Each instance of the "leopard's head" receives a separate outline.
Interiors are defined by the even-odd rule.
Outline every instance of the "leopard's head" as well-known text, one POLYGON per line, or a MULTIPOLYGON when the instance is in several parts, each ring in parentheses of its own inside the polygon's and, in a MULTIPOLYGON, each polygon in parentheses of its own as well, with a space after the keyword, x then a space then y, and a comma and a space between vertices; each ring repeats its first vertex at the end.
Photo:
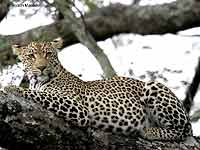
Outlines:
POLYGON ((61 48, 62 46, 63 41, 62 38, 58 38, 50 42, 32 42, 26 46, 13 45, 12 47, 14 52, 22 62, 24 66, 26 75, 28 76, 29 80, 33 79, 33 78, 40 81, 45 81, 49 79, 51 77, 55 76, 55 72, 54 71, 60 64, 59 60, 58 59, 58 48, 61 48))

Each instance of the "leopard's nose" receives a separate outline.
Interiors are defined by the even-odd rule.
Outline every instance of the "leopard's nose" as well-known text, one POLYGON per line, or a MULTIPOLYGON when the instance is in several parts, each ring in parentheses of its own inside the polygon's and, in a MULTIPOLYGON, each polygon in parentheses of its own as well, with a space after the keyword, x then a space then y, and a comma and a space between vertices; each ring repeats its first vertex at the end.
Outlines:
POLYGON ((42 71, 47 67, 43 65, 36 67, 41 71, 42 71))

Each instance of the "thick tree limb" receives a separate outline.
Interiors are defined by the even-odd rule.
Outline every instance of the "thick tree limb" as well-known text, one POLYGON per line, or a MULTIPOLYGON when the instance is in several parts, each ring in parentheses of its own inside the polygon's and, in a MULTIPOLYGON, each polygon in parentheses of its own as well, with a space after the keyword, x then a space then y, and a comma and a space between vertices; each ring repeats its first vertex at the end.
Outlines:
POLYGON ((126 137, 118 135, 114 135, 98 131, 93 130, 86 127, 82 128, 73 126, 70 126, 60 118, 58 118, 51 113, 44 110, 38 105, 26 100, 21 98, 15 97, 9 94, 10 95, 1 96, 0 99, 0 146, 6 148, 10 150, 20 150, 61 150, 66 149, 70 150, 74 149, 81 150, 110 150, 114 149, 127 150, 155 150, 159 149, 166 150, 176 149, 179 150, 195 150, 200 148, 200 138, 195 137, 194 143, 190 143, 182 142, 179 143, 175 142, 169 142, 155 141, 153 142, 147 141, 138 137, 126 137))
MULTIPOLYGON (((113 4, 107 7, 95 9, 97 10, 85 16, 85 21, 87 25, 87 29, 91 32, 96 41, 104 40, 115 35, 122 33, 136 33, 145 35, 148 34, 154 34, 175 33, 179 31, 200 26, 200 2, 196 0, 177 0, 177 1, 167 4, 151 6, 142 6, 134 5, 128 6, 120 4, 113 4)), ((64 37, 65 41, 64 42, 65 46, 71 45, 77 43, 78 41, 69 27, 72 24, 67 24, 63 21, 59 21, 48 25, 32 29, 23 33, 16 35, 5 36, 1 35, 0 39, 4 39, 10 43, 16 43, 23 44, 28 43, 33 40, 42 38, 51 40, 56 37, 60 36, 64 37)))
POLYGON ((186 92, 186 96, 183 102, 184 107, 185 107, 187 112, 189 113, 193 104, 194 100, 194 98, 198 90, 200 82, 200 58, 199 58, 195 73, 195 74, 191 83, 186 92))
POLYGON ((7 14, 9 10, 9 5, 10 1, 8 0, 0 0, 0 23, 7 14))

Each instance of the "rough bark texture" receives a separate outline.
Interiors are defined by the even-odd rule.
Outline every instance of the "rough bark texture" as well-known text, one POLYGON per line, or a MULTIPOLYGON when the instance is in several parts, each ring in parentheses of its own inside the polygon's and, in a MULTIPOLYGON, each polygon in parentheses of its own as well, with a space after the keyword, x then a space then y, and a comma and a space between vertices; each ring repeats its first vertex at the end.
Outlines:
POLYGON ((166 150, 189 150, 187 149, 194 150, 200 149, 200 138, 195 137, 196 144, 188 142, 169 142, 155 141, 153 142, 147 141, 138 137, 128 137, 117 135, 110 134, 100 131, 96 131, 87 127, 83 128, 68 125, 67 123, 60 118, 58 118, 51 113, 44 110, 38 105, 26 100, 21 98, 15 97, 9 94, 10 95, 0 96, 0 146, 10 150, 65 150, 107 150, 112 150, 116 149, 125 150, 155 150, 159 149, 166 150))
MULTIPOLYGON (((104 40, 115 35, 122 33, 128 33, 149 34, 153 34, 176 33, 178 31, 200 26, 200 1, 196 0, 176 0, 178 1, 167 4, 151 6, 143 6, 133 5, 129 6, 118 4, 113 4, 107 7, 97 9, 89 14, 85 15, 85 21, 87 25, 87 28, 92 34, 96 41, 104 40)), ((17 35, 12 35, 6 36, 0 35, 0 42, 4 40, 7 45, 3 49, 4 50, 8 50, 11 43, 26 44, 33 40, 42 39, 51 40, 61 35, 64 39, 64 47, 79 42, 69 27, 70 25, 61 20, 52 24, 36 28, 17 35)), ((0 53, 2 50, 0 46, 0 53)))

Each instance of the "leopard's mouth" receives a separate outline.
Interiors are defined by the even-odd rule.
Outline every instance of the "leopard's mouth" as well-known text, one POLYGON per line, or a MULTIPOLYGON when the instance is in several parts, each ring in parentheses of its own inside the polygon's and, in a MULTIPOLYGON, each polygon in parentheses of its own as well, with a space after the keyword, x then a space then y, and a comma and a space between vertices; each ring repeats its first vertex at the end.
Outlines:
POLYGON ((53 78, 57 75, 51 71, 52 70, 46 69, 42 71, 38 70, 35 70, 30 72, 26 72, 26 74, 31 82, 32 84, 31 86, 35 88, 38 87, 40 87, 47 83, 53 78))
POLYGON ((39 85, 43 85, 48 82, 49 82, 50 78, 50 74, 40 74, 42 75, 35 76, 35 79, 38 81, 36 82, 41 84, 39 85))
POLYGON ((33 78, 31 79, 36 80, 36 84, 44 85, 45 84, 51 80, 51 79, 55 77, 55 75, 51 72, 42 72, 40 75, 36 74, 31 77, 33 78))
POLYGON ((44 82, 47 82, 49 79, 49 75, 39 74, 32 73, 28 75, 29 80, 34 81, 35 84, 39 84, 40 82, 40 84, 44 82))

